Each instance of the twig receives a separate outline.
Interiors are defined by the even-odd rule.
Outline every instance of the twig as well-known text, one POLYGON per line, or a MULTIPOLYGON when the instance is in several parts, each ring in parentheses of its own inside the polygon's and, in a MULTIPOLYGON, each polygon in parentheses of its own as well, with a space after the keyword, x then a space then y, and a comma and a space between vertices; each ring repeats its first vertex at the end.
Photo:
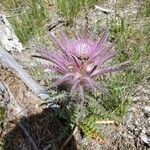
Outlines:
POLYGON ((114 124, 116 122, 112 121, 108 120, 109 121, 96 121, 96 124, 114 124))
POLYGON ((109 9, 103 8, 99 6, 95 5, 95 8, 106 14, 110 14, 114 12, 113 11, 109 9))
POLYGON ((6 87, 2 81, 0 81, 0 105, 1 107, 5 107, 6 108, 10 101, 10 97, 6 87))
POLYGON ((65 22, 61 20, 59 21, 58 21, 54 24, 48 26, 48 30, 50 31, 57 27, 59 24, 63 24, 65 22))
POLYGON ((74 125, 72 133, 70 135, 62 145, 60 148, 60 150, 64 150, 64 149, 67 144, 71 139, 73 135, 77 132, 78 128, 78 126, 74 125))
POLYGON ((52 144, 48 144, 43 150, 50 150, 48 149, 52 147, 52 144))
MULTIPOLYGON (((3 97, 2 95, 2 102, 4 102, 6 108, 9 114, 8 113, 9 119, 13 119, 14 118, 18 119, 23 116, 24 118, 24 116, 28 117, 28 112, 25 106, 14 98, 14 97, 8 86, 7 86, 2 82, 0 80, 0 91, 4 92, 2 94, 5 96, 3 97)), ((38 150, 38 149, 35 142, 33 140, 29 133, 22 123, 18 123, 18 124, 23 131, 24 133, 27 137, 28 138, 29 138, 30 143, 31 143, 34 150, 38 150)))
POLYGON ((33 150, 39 150, 36 144, 29 133, 25 127, 22 123, 19 123, 20 128, 22 129, 25 135, 26 135, 30 142, 33 148, 33 150))

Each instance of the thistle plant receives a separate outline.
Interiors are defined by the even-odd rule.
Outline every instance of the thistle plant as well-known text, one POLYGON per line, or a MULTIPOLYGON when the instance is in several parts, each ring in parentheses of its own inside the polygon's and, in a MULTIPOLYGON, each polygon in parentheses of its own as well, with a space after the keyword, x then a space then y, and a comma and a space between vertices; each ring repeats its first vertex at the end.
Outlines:
POLYGON ((117 65, 113 66, 109 66, 108 64, 110 60, 116 56, 116 52, 114 51, 113 50, 114 44, 112 44, 108 46, 108 44, 106 45, 107 40, 109 36, 109 32, 104 32, 101 37, 100 40, 96 41, 93 40, 88 37, 77 38, 73 39, 67 37, 65 33, 60 33, 59 37, 56 36, 55 33, 51 33, 51 37, 54 44, 58 49, 58 51, 56 52, 45 49, 44 50, 40 50, 41 56, 39 57, 47 60, 51 62, 45 67, 60 74, 60 77, 56 79, 55 85, 67 85, 70 89, 70 96, 72 97, 76 95, 80 96, 81 99, 84 99, 84 91, 89 90, 93 91, 100 90, 102 87, 96 79, 97 76, 102 77, 103 75, 122 70, 126 66, 127 62, 117 65))

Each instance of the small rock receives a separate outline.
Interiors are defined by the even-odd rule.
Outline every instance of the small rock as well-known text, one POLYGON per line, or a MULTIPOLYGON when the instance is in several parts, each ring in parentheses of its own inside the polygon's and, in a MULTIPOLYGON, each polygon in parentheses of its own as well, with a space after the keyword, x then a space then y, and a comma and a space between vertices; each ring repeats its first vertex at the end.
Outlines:
POLYGON ((145 106, 144 109, 145 112, 150 112, 150 106, 145 106))
POLYGON ((82 140, 82 144, 87 146, 89 142, 87 138, 83 138, 82 140))
POLYGON ((135 102, 140 100, 142 98, 139 96, 137 96, 133 98, 134 103, 135 102))
POLYGON ((143 133, 141 133, 140 136, 141 139, 144 143, 149 144, 149 138, 147 137, 148 136, 143 133))
POLYGON ((146 134, 146 131, 144 130, 141 131, 143 132, 141 133, 146 134))

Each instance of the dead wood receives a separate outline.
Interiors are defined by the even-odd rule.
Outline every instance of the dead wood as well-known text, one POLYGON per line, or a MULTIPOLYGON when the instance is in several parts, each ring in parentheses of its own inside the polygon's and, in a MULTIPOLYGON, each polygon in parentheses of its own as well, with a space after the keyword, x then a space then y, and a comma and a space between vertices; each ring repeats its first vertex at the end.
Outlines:
MULTIPOLYGON (((17 120, 18 120, 22 117, 28 117, 28 110, 26 106, 25 108, 25 104, 24 106, 20 101, 16 100, 12 93, 7 85, 6 85, 1 81, 0 81, 1 101, 2 103, 3 101, 3 104, 7 111, 7 115, 8 121, 17 120)), ((25 135, 29 140, 33 148, 33 150, 38 150, 38 148, 36 144, 32 138, 30 134, 27 130, 25 126, 21 123, 18 123, 19 126, 22 130, 25 135)))
POLYGON ((0 42, 3 47, 8 51, 16 51, 21 52, 23 49, 22 43, 20 42, 13 29, 11 25, 4 14, 0 12, 0 42))
POLYGON ((24 70, 22 66, 18 63, 17 62, 4 48, 0 47, 0 62, 2 62, 4 64, 13 71, 16 75, 17 76, 24 82, 27 86, 31 90, 38 96, 42 99, 44 100, 48 98, 49 98, 49 96, 45 90, 31 78, 31 76, 24 70))
POLYGON ((1 107, 5 107, 6 108, 10 101, 10 97, 6 87, 2 81, 0 81, 0 105, 1 107))
POLYGON ((5 82, 0 81, 0 91, 3 91, 0 93, 1 95, 1 101, 0 106, 1 106, 5 107, 8 113, 8 120, 19 119, 22 117, 28 117, 28 110, 25 105, 15 98, 12 93, 8 86, 4 83, 5 82))
POLYGON ((73 136, 74 135, 75 135, 78 129, 78 128, 75 124, 72 130, 72 132, 62 145, 61 144, 60 150, 64 150, 65 148, 65 147, 71 139, 73 136))
POLYGON ((36 144, 32 138, 30 134, 22 123, 19 123, 20 128, 22 129, 25 135, 26 135, 30 142, 32 146, 33 150, 39 150, 36 144))

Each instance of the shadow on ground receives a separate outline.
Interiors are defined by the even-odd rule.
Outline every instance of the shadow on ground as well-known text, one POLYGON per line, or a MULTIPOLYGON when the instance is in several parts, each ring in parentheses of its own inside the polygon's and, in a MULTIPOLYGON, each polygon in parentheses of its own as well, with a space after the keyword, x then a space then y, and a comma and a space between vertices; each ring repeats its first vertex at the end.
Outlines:
MULTIPOLYGON (((5 136, 4 150, 34 150, 30 141, 29 138, 28 138, 20 127, 20 123, 24 125, 24 126, 30 134, 30 135, 35 142, 38 148, 38 150, 60 150, 62 146, 70 134, 71 132, 71 128, 64 122, 66 121, 59 120, 50 109, 44 109, 42 113, 31 116, 28 118, 22 118, 20 122, 5 136)), ((62 150, 77 150, 77 146, 74 137, 72 137, 72 138, 68 143, 62 150)))

